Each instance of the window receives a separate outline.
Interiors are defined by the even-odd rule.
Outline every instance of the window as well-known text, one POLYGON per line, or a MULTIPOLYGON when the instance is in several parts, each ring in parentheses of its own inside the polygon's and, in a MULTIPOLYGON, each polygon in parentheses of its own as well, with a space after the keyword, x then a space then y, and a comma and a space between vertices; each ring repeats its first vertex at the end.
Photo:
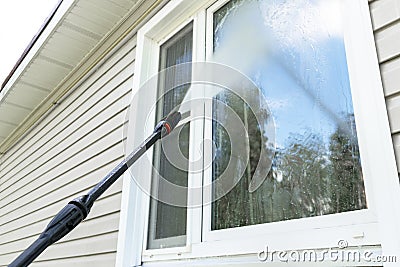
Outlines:
MULTIPOLYGON (((269 145, 263 140, 268 138, 252 113, 261 110, 252 110, 239 98, 228 92, 221 93, 214 98, 233 108, 240 117, 248 132, 250 142, 246 144, 248 165, 242 167, 246 169, 235 174, 243 173, 242 177, 232 177, 238 183, 230 192, 213 202, 212 211, 212 230, 222 229, 364 209, 367 207, 350 86, 342 31, 338 25, 320 25, 324 15, 323 5, 329 5, 331 15, 339 17, 339 2, 313 1, 301 1, 294 3, 275 1, 255 1, 235 0, 227 3, 212 13, 213 27, 213 50, 219 62, 233 64, 248 75, 256 82, 267 99, 273 117, 276 123, 275 148, 271 170, 262 184, 252 193, 247 189, 260 160, 260 147, 269 145), (261 59, 255 59, 252 51, 241 51, 244 62, 232 59, 239 47, 250 50, 254 45, 247 45, 248 39, 240 39, 245 35, 269 46, 264 54, 260 53, 261 59), (291 20, 296 22, 296 26, 305 31, 299 36, 287 25, 279 25, 291 20), (329 31, 325 26, 338 27, 337 32, 329 31), (261 26, 252 26, 255 22, 261 26), (247 68, 247 64, 252 64, 251 68, 247 68), (309 20, 304 22, 298 20, 309 20)), ((229 136, 218 123, 214 123, 212 137, 216 144, 218 152, 213 163, 212 180, 216 180, 231 157, 229 136)), ((225 108, 214 108, 213 117, 224 125, 231 123, 224 120, 225 108)), ((243 164, 244 160, 236 156, 237 171, 243 164)), ((331 21, 331 23, 339 24, 341 21, 331 21)))
MULTIPOLYGON (((187 187, 187 166, 183 170, 173 165, 165 155, 160 143, 155 146, 154 160, 153 161, 155 168, 153 175, 152 187, 154 199, 152 199, 150 209, 148 244, 148 248, 152 249, 179 246, 184 246, 186 242, 187 209, 184 207, 173 206, 156 199, 165 199, 169 193, 168 187, 163 187, 164 183, 159 183, 159 177, 162 177, 169 182, 180 186, 187 187)), ((159 86, 159 99, 157 103, 157 122, 170 113, 172 109, 182 102, 191 84, 188 84, 173 88, 178 80, 187 80, 191 75, 190 64, 186 64, 187 68, 179 69, 181 71, 161 72, 159 86), (170 88, 173 90, 164 91, 163 88, 170 88)), ((160 46, 160 71, 179 64, 192 62, 193 35, 192 22, 160 46)), ((186 158, 188 158, 189 148, 189 140, 190 124, 186 124, 177 128, 171 135, 179 134, 179 141, 180 149, 186 158)))
MULTIPOLYGON (((156 77, 156 87, 146 87, 145 97, 138 95, 138 105, 157 106, 150 116, 152 125, 180 103, 187 92, 194 88, 199 95, 206 95, 207 85, 196 84, 195 76, 196 62, 217 62, 225 64, 245 74, 261 90, 235 85, 247 93, 252 105, 227 88, 218 91, 210 101, 193 107, 205 117, 209 116, 214 120, 200 119, 182 123, 174 133, 180 137, 177 147, 189 161, 184 172, 169 162, 159 144, 149 153, 154 170, 140 168, 140 178, 151 182, 149 191, 153 197, 143 194, 131 220, 139 223, 139 230, 131 230, 138 235, 143 235, 143 240, 135 245, 144 262, 161 260, 192 259, 218 256, 255 254, 267 245, 281 250, 336 247, 338 239, 348 240, 354 246, 379 244, 378 229, 378 214, 384 214, 376 208, 385 204, 376 196, 386 192, 376 179, 389 168, 395 170, 394 161, 389 163, 383 159, 392 148, 386 144, 384 149, 374 141, 377 137, 376 133, 368 124, 381 125, 385 120, 386 112, 382 104, 374 104, 380 96, 376 89, 365 77, 379 77, 372 59, 375 52, 367 31, 363 32, 342 22, 365 18, 364 1, 330 0, 281 1, 251 0, 211 0, 195 1, 177 0, 169 3, 138 32, 137 63, 134 88, 138 88, 151 77, 156 77), (187 188, 181 197, 190 208, 172 206, 157 200, 173 193, 161 184, 158 176, 163 176, 168 182, 187 188), (245 132, 236 143, 232 141, 227 125, 232 123, 227 117, 228 109, 235 111, 245 132), (229 166, 236 170, 232 174, 233 188, 221 194, 218 178, 229 166), (186 80, 194 80, 167 93, 165 89, 182 77, 186 80), (203 159, 202 172, 193 172, 192 162, 199 157, 203 159), (166 74, 163 70, 177 64, 195 62, 166 74), (264 177, 254 190, 249 190, 255 176, 264 177), (370 112, 371 104, 378 107, 372 117, 370 112), (194 190, 212 184, 211 190, 194 190), (211 165, 205 164, 206 159, 214 158, 211 165), (259 155, 262 148, 267 151, 267 155, 259 155), (258 118, 263 118, 265 125, 259 123, 258 118), (274 131, 269 127, 274 120, 274 131)), ((395 171, 388 176, 397 180, 395 171)), ((138 108, 139 113, 145 109, 138 108)))

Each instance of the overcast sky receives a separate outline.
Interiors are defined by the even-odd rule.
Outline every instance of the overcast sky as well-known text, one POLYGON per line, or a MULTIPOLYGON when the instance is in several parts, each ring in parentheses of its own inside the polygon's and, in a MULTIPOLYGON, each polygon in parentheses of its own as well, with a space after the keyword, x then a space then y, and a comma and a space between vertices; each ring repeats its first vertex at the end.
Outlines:
POLYGON ((2 84, 4 80, 10 72, 17 61, 34 36, 38 31, 59 0, 8 0, 0 2, 0 33, 1 39, 0 43, 1 47, 0 52, 0 84, 2 84))

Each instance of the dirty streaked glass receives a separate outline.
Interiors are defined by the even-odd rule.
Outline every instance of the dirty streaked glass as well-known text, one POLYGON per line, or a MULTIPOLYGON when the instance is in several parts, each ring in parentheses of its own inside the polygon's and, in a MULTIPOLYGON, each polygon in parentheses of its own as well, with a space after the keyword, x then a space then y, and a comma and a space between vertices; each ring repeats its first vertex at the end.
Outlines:
MULTIPOLYGON (((272 167, 262 185, 253 193, 249 193, 248 186, 258 161, 260 146, 267 145, 260 140, 261 133, 254 116, 254 112, 237 96, 227 91, 222 92, 214 98, 214 102, 222 101, 235 110, 247 129, 249 138, 248 147, 249 162, 242 177, 231 177, 239 182, 229 193, 212 203, 212 230, 222 229, 364 209, 367 207, 364 186, 345 51, 339 1, 332 0, 231 0, 213 14, 214 30, 214 60, 234 67, 245 73, 255 82, 267 99, 268 105, 275 122, 276 132, 276 148, 272 167)), ((223 171, 231 157, 230 153, 232 145, 229 141, 229 135, 221 125, 229 123, 223 117, 224 111, 215 104, 213 115, 214 121, 212 131, 216 148, 215 159, 213 163, 213 179, 216 183, 214 191, 218 189, 218 177, 223 171)))
MULTIPOLYGON (((193 25, 190 23, 161 46, 160 51, 160 72, 158 90, 159 99, 157 103, 157 122, 169 114, 171 110, 181 103, 190 85, 186 84, 174 87, 180 80, 190 80, 192 70, 190 64, 185 65, 185 68, 173 68, 166 72, 161 71, 176 65, 192 61, 193 43, 193 25)), ((153 249, 183 246, 186 244, 186 236, 187 208, 170 205, 152 198, 150 206, 149 231, 148 240, 148 248, 153 249)), ((172 164, 161 147, 161 143, 156 143, 155 148, 153 162, 155 169, 153 173, 152 186, 152 194, 158 199, 166 199, 168 195, 174 193, 163 183, 159 182, 159 179, 165 179, 167 182, 184 187, 188 185, 187 181, 188 175, 187 170, 187 166, 183 169, 178 168, 172 164)), ((189 123, 176 128, 172 134, 179 134, 179 149, 187 159, 188 158, 189 148, 189 134, 190 128, 189 123)), ((187 202, 187 196, 183 196, 187 202)))

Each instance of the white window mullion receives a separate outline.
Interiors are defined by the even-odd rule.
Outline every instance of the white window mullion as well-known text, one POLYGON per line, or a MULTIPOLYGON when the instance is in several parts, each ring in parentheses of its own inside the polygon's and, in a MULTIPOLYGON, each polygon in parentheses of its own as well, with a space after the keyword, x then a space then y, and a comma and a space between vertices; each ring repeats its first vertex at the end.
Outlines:
MULTIPOLYGON (((189 159, 188 204, 188 235, 187 244, 199 244, 202 240, 202 223, 203 209, 202 205, 203 197, 203 173, 204 165, 203 161, 204 151, 204 105, 202 105, 202 101, 204 94, 204 87, 201 83, 193 84, 189 92, 191 97, 190 102, 190 117, 192 117, 190 137, 191 142, 189 150, 189 159)), ((205 27, 206 15, 203 9, 194 16, 193 62, 192 71, 195 76, 197 62, 201 62, 205 61, 205 27)), ((191 80, 196 80, 194 76, 191 80)))

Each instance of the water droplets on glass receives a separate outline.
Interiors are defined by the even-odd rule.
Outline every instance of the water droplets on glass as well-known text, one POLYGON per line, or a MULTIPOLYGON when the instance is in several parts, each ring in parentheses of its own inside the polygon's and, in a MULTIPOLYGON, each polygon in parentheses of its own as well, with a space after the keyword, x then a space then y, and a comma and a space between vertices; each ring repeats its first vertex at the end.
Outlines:
MULTIPOLYGON (((226 103, 237 112, 245 125, 252 141, 248 145, 249 165, 240 167, 246 169, 242 177, 234 177, 240 181, 227 195, 212 204, 212 226, 213 230, 350 211, 367 208, 357 137, 340 15, 340 3, 336 0, 232 0, 214 13, 214 60, 235 67, 250 77, 261 89, 266 98, 276 125, 276 150, 271 170, 264 182, 253 194, 248 192, 249 177, 254 174, 254 165, 260 160, 258 152, 263 143, 258 138, 260 129, 254 121, 254 117, 244 103, 231 94, 221 92, 215 99, 226 103)), ((213 178, 216 179, 226 164, 227 158, 231 157, 228 137, 222 128, 213 124, 213 136, 218 151, 213 167, 213 178)), ((214 108, 214 117, 221 121, 223 112, 214 108)))

